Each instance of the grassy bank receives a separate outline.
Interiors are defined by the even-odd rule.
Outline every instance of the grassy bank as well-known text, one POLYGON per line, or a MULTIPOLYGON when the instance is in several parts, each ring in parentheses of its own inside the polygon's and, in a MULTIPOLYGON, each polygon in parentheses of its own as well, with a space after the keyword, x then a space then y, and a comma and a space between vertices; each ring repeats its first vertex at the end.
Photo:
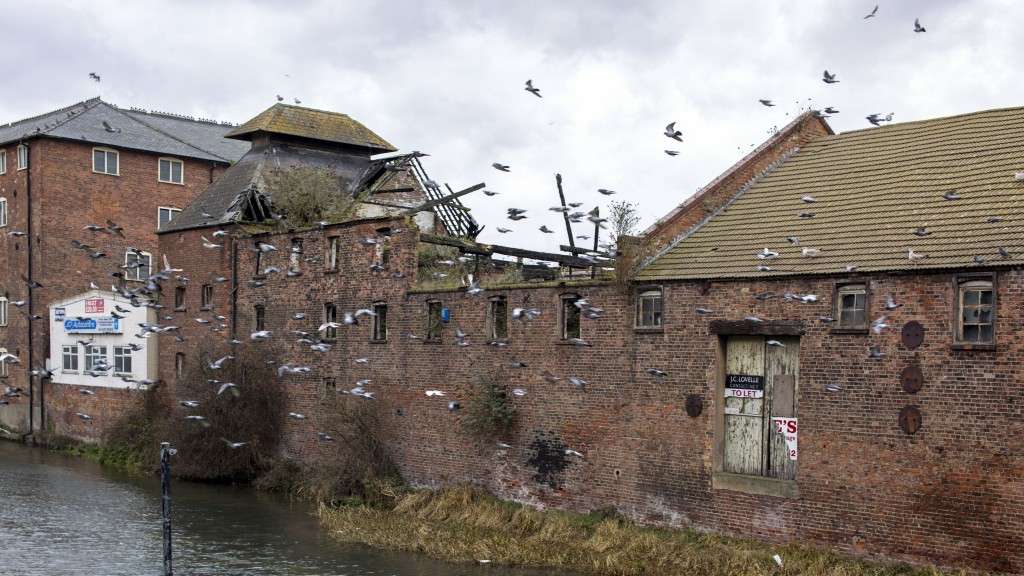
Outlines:
POLYGON ((358 506, 334 508, 322 504, 319 513, 322 524, 340 541, 363 543, 378 548, 419 552, 450 561, 475 562, 483 560, 510 565, 553 568, 585 574, 616 576, 712 576, 754 576, 788 574, 806 576, 935 576, 955 573, 900 564, 879 564, 797 545, 773 546, 758 542, 699 533, 691 530, 672 530, 641 527, 620 518, 599 513, 584 515, 555 511, 542 511, 498 499, 466 487, 438 491, 415 491, 399 496, 392 508, 358 506), (771 557, 777 553, 784 559, 780 569, 771 557))

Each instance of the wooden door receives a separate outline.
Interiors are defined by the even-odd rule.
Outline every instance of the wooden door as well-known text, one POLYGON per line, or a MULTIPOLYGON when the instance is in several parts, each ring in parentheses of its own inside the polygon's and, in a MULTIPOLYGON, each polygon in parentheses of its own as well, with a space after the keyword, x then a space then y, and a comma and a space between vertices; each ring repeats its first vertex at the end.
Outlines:
MULTIPOLYGON (((763 441, 765 432, 764 415, 764 398, 749 398, 725 397, 725 405, 724 471, 739 474, 762 475, 764 458, 763 441)), ((758 336, 732 336, 727 339, 726 352, 726 375, 744 375, 764 377, 765 371, 765 338, 758 336)))
POLYGON ((772 418, 796 418, 799 366, 799 337, 780 337, 774 339, 784 346, 766 346, 765 385, 765 405, 764 434, 769 441, 765 442, 763 460, 765 467, 764 476, 783 479, 794 479, 796 474, 797 460, 791 458, 783 435, 773 424, 772 418))

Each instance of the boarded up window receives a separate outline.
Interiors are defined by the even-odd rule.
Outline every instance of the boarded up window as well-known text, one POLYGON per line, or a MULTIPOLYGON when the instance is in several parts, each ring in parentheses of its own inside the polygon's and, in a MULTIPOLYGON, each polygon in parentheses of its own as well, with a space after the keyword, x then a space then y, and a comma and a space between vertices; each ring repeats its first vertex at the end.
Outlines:
POLYGON ((787 479, 795 479, 797 458, 796 443, 797 433, 796 406, 799 353, 799 338, 793 337, 768 338, 761 336, 733 336, 728 338, 726 345, 726 374, 724 406, 725 427, 723 471, 731 473, 787 479))

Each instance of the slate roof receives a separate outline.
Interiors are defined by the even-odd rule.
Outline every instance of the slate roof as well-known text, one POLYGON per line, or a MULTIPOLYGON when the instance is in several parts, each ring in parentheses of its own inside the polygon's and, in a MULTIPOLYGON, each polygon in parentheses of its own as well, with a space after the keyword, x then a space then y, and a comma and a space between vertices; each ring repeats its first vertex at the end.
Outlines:
POLYGON ((721 211, 647 263, 636 278, 641 281, 667 279, 758 278, 788 275, 846 273, 846 265, 855 265, 860 272, 1016 266, 1024 265, 1024 182, 1014 180, 1015 173, 1024 171, 1024 108, 1009 108, 853 131, 814 140, 752 184, 721 211), (769 261, 758 260, 754 254, 767 247, 781 255, 769 261), (821 250, 817 257, 802 257, 803 247, 821 250), (945 200, 944 194, 955 189, 961 200, 945 200), (920 238, 912 232, 922 226, 931 234, 920 238), (908 249, 927 257, 912 261, 908 257, 908 249), (1010 259, 998 255, 1000 246, 1011 253, 1010 259), (791 235, 800 239, 797 247, 785 240, 791 235), (772 271, 757 271, 758 264, 770 265, 772 271), (811 195, 817 202, 805 203, 802 197, 811 195), (813 218, 800 218, 802 212, 814 213, 813 218), (976 254, 984 259, 983 265, 973 261, 976 254))
POLYGON ((247 143, 226 139, 225 134, 232 129, 232 125, 134 109, 121 109, 98 98, 94 98, 52 112, 0 126, 0 146, 27 138, 42 136, 79 141, 121 148, 228 163, 238 160, 250 148, 247 143), (108 131, 102 122, 107 122, 115 132, 108 131))
POLYGON ((254 133, 263 132, 286 135, 327 142, 356 146, 369 149, 376 153, 397 151, 393 146, 362 124, 345 114, 277 103, 270 108, 226 134, 228 138, 250 139, 254 133))

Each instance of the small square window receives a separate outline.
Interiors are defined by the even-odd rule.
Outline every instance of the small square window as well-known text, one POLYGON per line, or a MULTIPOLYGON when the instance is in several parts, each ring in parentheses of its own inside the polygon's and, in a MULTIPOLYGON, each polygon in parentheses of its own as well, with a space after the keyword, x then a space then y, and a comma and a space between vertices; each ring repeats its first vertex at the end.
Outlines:
POLYGON ((636 327, 641 328, 661 328, 663 319, 663 298, 661 289, 649 289, 641 292, 637 297, 636 320, 636 327))
POLYGON ((29 150, 27 146, 22 144, 17 147, 18 166, 18 170, 28 169, 29 164, 29 150))
POLYGON ((62 348, 62 371, 67 372, 77 372, 79 368, 79 364, 78 345, 64 345, 62 348))
MULTIPOLYGON (((329 302, 324 304, 324 316, 323 314, 324 324, 337 323, 337 308, 335 304, 329 302)), ((337 328, 329 325, 325 330, 324 339, 337 339, 337 328)))
POLYGON ((865 284, 851 284, 838 287, 836 293, 836 316, 838 328, 867 329, 867 288, 865 284))
POLYGON ((508 337, 508 309, 507 298, 503 296, 498 296, 490 299, 489 306, 489 314, 490 336, 492 341, 506 340, 508 337))
POLYGON ((181 209, 170 207, 158 207, 158 230, 162 229, 174 219, 181 211, 181 209))
POLYGON ((575 303, 581 298, 577 295, 563 295, 561 299, 561 336, 562 340, 577 339, 581 337, 581 310, 575 303))
POLYGON ((208 310, 212 308, 213 304, 213 285, 207 284, 202 286, 201 293, 201 308, 204 310, 208 310))
POLYGON ((372 308, 375 314, 373 318, 372 341, 382 342, 387 340, 387 303, 375 303, 372 308))
POLYGON ((183 162, 179 160, 164 158, 158 160, 158 180, 164 183, 183 184, 183 162))
POLYGON ((442 319, 443 304, 439 301, 430 301, 428 304, 428 312, 426 341, 439 341, 441 338, 443 324, 442 319))
POLYGON ((339 237, 335 236, 327 237, 327 249, 325 253, 325 269, 329 271, 336 271, 338 268, 338 257, 339 237))
POLYGON ((995 313, 996 309, 994 283, 989 280, 971 280, 967 281, 958 281, 958 305, 956 342, 961 344, 984 345, 993 345, 995 338, 995 313))
POLYGON ((110 149, 95 148, 93 151, 93 172, 110 175, 119 175, 118 166, 118 152, 110 149))

